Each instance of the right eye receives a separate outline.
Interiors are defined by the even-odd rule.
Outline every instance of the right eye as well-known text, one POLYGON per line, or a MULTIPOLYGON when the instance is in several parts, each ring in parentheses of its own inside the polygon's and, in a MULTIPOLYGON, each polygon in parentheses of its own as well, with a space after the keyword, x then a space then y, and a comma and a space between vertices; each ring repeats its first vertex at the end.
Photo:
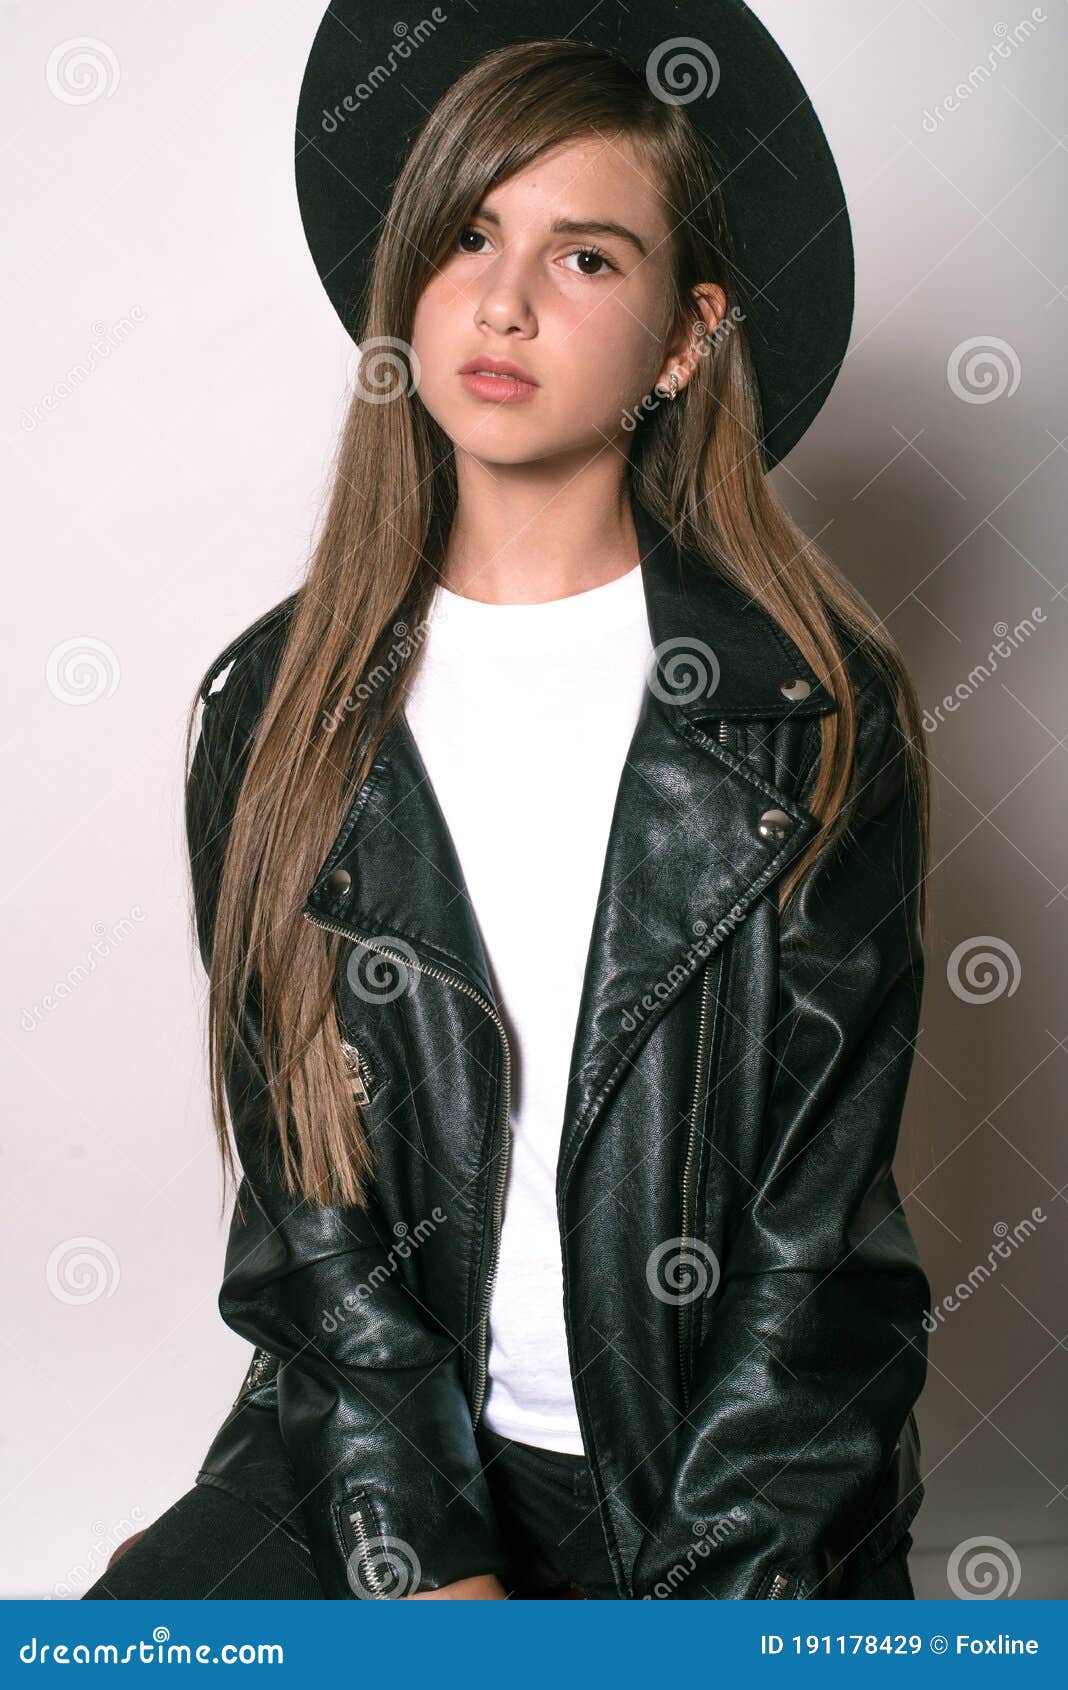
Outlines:
POLYGON ((470 237, 477 241, 483 241, 487 239, 484 233, 472 227, 467 227, 460 232, 457 238, 457 249, 471 255, 477 255, 477 249, 460 245, 466 238, 470 237))

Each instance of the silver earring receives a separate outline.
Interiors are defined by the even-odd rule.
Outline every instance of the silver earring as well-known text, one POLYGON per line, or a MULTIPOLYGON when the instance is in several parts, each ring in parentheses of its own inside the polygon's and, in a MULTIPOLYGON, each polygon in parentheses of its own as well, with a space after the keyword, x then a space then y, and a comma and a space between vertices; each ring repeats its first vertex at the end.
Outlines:
POLYGON ((669 381, 669 397, 672 402, 677 398, 679 388, 679 382, 677 373, 672 371, 669 381))

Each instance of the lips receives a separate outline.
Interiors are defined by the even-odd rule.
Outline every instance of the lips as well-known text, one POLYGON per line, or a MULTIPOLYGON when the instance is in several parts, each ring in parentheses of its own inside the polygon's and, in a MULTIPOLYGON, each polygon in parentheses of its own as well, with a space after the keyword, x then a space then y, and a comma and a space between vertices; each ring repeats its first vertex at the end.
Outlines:
POLYGON ((458 373, 458 377, 466 392, 475 400, 500 406, 529 403, 535 398, 539 385, 530 374, 511 361, 482 356, 471 359, 458 373))
POLYGON ((528 372, 512 361, 484 356, 473 358, 460 367, 459 374, 477 375, 522 382, 535 387, 539 385, 535 378, 528 372))

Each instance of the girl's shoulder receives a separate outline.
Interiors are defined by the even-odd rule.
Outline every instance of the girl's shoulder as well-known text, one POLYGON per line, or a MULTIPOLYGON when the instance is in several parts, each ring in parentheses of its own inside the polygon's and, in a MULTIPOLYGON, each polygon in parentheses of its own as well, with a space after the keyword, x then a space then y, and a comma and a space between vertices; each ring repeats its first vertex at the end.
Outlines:
POLYGON ((266 611, 219 652, 203 675, 198 688, 199 696, 205 703, 227 690, 233 702, 239 693, 243 698, 250 696, 261 703, 265 700, 287 639, 299 592, 294 592, 266 611))
POLYGON ((231 815, 246 772, 255 735, 286 642, 298 594, 294 593, 269 609, 220 651, 204 674, 198 688, 199 722, 195 748, 186 779, 186 818, 193 858, 220 835, 219 816, 231 815))

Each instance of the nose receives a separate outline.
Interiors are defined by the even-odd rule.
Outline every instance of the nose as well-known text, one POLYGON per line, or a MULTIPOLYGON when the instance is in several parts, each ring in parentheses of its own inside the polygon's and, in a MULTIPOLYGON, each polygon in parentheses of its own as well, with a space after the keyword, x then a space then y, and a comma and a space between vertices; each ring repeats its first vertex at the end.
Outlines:
POLYGON ((517 331, 526 335, 532 334, 536 326, 536 318, 533 306, 529 281, 518 261, 510 262, 505 258, 498 258, 489 268, 475 313, 476 326, 485 327, 497 333, 505 334, 517 331))

